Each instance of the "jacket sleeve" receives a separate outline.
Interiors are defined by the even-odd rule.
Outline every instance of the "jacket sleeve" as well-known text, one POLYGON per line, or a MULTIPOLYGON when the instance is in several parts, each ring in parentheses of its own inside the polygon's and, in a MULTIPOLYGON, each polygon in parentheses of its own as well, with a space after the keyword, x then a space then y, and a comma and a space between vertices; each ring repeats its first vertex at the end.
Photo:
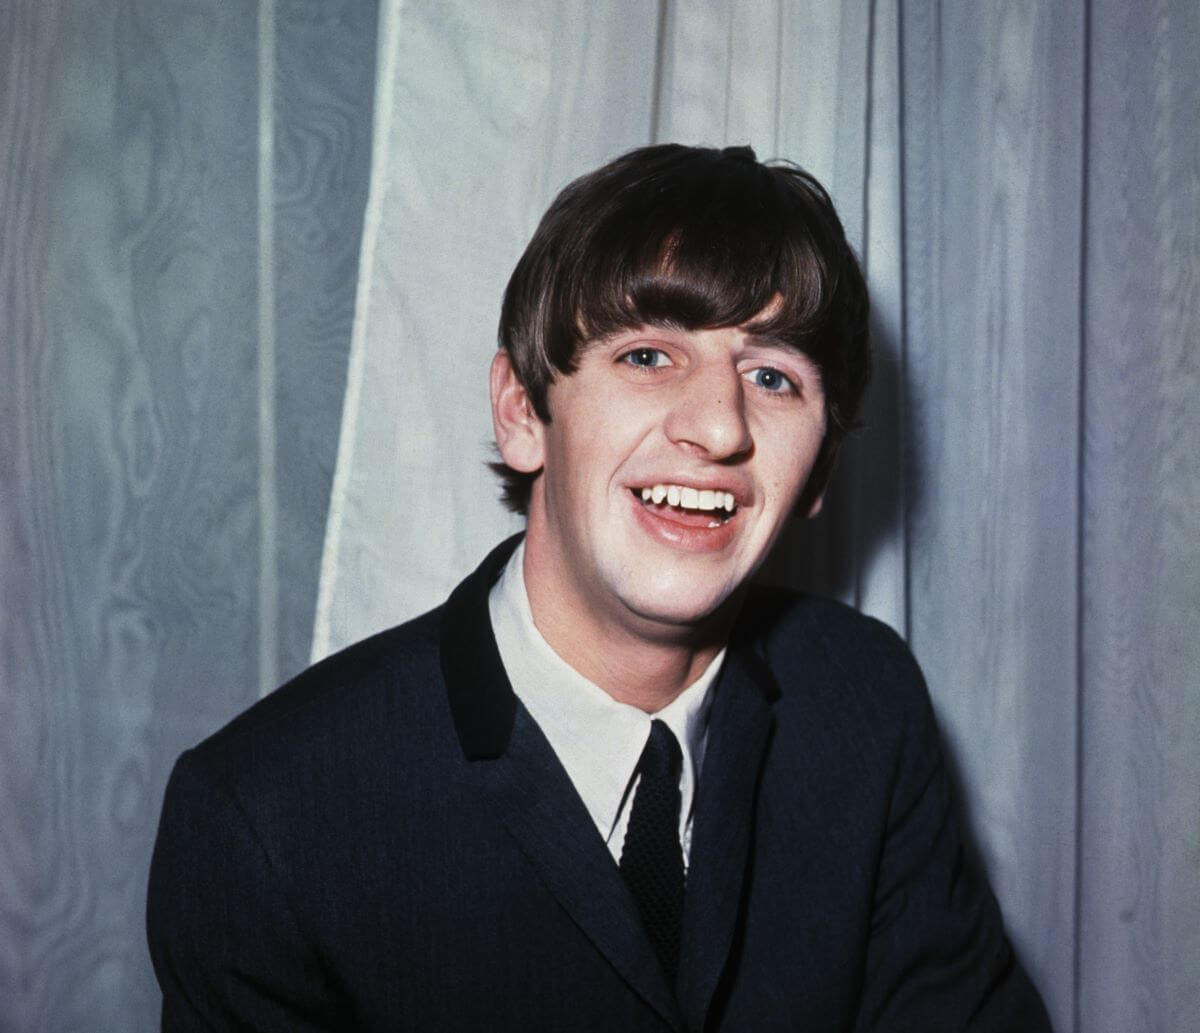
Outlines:
POLYGON ((932 710, 914 663, 914 674, 921 689, 913 708, 893 784, 886 837, 878 866, 862 1000, 856 1029, 859 1033, 907 1030, 986 1033, 1049 1033, 1050 1024, 1041 999, 1018 962, 1004 931, 998 906, 987 884, 966 855, 951 798, 932 710))
POLYGON ((163 993, 162 1028, 166 1033, 237 1030, 313 1032, 346 1027, 343 1018, 336 1015, 333 988, 303 933, 266 850, 236 797, 205 768, 203 759, 192 751, 180 757, 169 781, 151 866, 147 913, 148 940, 155 971, 163 993))

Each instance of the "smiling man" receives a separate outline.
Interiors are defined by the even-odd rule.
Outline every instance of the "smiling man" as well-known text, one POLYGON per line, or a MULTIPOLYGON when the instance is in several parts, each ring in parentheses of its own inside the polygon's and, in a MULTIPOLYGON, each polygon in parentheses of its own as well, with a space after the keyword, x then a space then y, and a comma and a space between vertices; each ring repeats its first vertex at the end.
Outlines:
POLYGON ((148 926, 167 1030, 590 1030, 1035 1031, 1048 1029, 1044 1008, 1012 954, 992 893, 964 859, 925 687, 908 651, 890 630, 835 603, 749 585, 787 520, 816 514, 843 435, 854 422, 869 371, 866 287, 826 193, 792 165, 763 166, 750 150, 659 146, 632 152, 567 187, 547 212, 508 284, 490 380, 505 501, 528 518, 525 535, 501 544, 439 609, 321 662, 180 759, 169 787, 152 870, 148 926))

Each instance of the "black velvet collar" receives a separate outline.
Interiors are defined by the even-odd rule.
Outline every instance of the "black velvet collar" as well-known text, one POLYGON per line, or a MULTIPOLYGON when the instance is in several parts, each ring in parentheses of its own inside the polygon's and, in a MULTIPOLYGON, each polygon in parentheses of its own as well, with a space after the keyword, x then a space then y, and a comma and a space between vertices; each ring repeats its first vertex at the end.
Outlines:
POLYGON ((468 760, 495 759, 503 754, 510 738, 518 702, 501 661, 488 613, 488 595, 523 535, 517 533, 493 549, 477 569, 454 590, 444 606, 440 630, 440 658, 451 710, 463 750, 468 760))

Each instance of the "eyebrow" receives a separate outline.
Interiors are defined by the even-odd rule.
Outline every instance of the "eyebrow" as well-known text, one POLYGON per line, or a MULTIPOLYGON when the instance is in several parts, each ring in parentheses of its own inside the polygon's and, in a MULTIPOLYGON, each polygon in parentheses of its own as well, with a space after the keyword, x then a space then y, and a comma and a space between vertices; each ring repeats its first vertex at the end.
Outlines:
POLYGON ((812 362, 814 361, 808 353, 798 346, 775 335, 747 332, 747 338, 749 343, 787 352, 812 362))

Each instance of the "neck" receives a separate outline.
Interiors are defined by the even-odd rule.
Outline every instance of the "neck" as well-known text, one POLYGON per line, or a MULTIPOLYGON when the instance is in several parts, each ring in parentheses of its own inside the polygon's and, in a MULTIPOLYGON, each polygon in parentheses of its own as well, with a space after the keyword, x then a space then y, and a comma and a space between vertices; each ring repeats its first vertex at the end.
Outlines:
POLYGON ((618 701, 652 714, 662 710, 702 675, 726 643, 738 605, 733 599, 717 614, 698 625, 667 625, 623 613, 619 619, 595 612, 570 595, 565 599, 532 570, 527 542, 524 570, 525 584, 535 626, 554 651, 573 668, 618 701))

